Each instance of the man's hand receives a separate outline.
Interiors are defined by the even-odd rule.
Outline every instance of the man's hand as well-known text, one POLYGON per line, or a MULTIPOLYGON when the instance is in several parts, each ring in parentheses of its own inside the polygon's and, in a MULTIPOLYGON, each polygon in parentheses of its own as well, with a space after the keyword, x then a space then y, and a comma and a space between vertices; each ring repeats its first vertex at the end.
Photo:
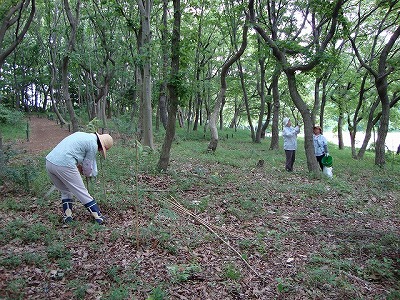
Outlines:
POLYGON ((328 157, 329 155, 329 153, 325 153, 325 156, 328 157))

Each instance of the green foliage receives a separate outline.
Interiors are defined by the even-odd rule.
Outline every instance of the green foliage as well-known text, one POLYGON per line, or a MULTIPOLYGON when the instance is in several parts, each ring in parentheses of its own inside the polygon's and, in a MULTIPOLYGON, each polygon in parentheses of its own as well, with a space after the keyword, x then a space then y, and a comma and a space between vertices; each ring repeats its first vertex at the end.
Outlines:
POLYGON ((146 300, 163 300, 168 299, 168 293, 160 286, 158 286, 154 288, 153 289, 149 295, 146 300))
POLYGON ((21 300, 25 299, 25 296, 23 290, 27 283, 25 279, 19 278, 21 279, 10 280, 12 281, 7 282, 7 284, 4 292, 10 297, 7 299, 21 299, 21 300))
POLYGON ((24 115, 23 113, 14 109, 10 109, 0 103, 0 124, 6 124, 15 126, 17 124, 21 123, 22 119, 23 119, 24 115))
POLYGON ((49 259, 53 259, 55 260, 65 258, 70 258, 71 256, 71 254, 68 248, 64 244, 60 242, 57 242, 52 244, 47 247, 47 256, 49 259))
POLYGON ((21 265, 23 261, 22 260, 20 256, 12 254, 0 259, 0 266, 5 267, 12 269, 13 269, 21 265))
POLYGON ((55 232, 44 225, 40 223, 28 226, 26 222, 22 219, 18 218, 6 224, 0 231, 0 236, 2 243, 6 243, 14 239, 19 239, 23 242, 27 243, 31 243, 35 242, 42 241, 46 243, 51 240, 54 236, 55 232))
POLYGON ((98 130, 101 126, 102 121, 96 117, 95 117, 87 124, 85 128, 85 132, 91 133, 98 132, 98 130))
MULTIPOLYGON (((399 276, 400 274, 398 274, 398 269, 396 272, 396 263, 391 259, 385 257, 381 260, 374 258, 368 259, 365 264, 365 268, 362 271, 364 279, 365 278, 369 280, 380 280, 384 278, 393 279, 394 279, 396 274, 399 276)), ((397 265, 400 261, 400 259, 397 259, 397 265)))
POLYGON ((129 290, 126 286, 122 285, 124 286, 112 287, 110 290, 102 299, 109 300, 124 300, 129 299, 129 290))
POLYGON ((241 272, 240 271, 235 265, 231 263, 228 263, 224 265, 223 272, 223 277, 226 279, 235 280, 233 281, 239 280, 241 276, 241 272))
POLYGON ((78 279, 74 280, 72 280, 67 283, 67 286, 70 288, 74 289, 74 295, 76 298, 77 299, 85 299, 86 292, 88 288, 88 286, 78 279))
POLYGON ((121 270, 122 269, 118 266, 112 266, 108 268, 107 268, 106 272, 108 276, 113 282, 117 283, 121 283, 121 279, 119 274, 121 270))
POLYGON ((175 265, 167 266, 167 269, 171 277, 171 281, 174 283, 185 282, 189 280, 197 273, 201 272, 201 267, 197 264, 182 264, 180 265, 175 265))
POLYGON ((292 288, 291 284, 288 281, 288 279, 280 278, 278 278, 276 279, 277 283, 277 290, 280 294, 289 292, 292 288))

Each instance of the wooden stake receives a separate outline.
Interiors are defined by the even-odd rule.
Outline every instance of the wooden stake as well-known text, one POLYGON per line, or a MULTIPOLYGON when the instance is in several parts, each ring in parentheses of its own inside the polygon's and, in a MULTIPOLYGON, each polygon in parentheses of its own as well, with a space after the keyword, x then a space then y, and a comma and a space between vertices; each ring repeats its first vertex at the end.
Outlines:
POLYGON ((168 203, 179 212, 187 215, 191 217, 196 221, 202 225, 216 236, 234 252, 237 254, 250 270, 258 277, 263 280, 265 279, 244 259, 242 254, 240 253, 216 232, 213 228, 214 226, 208 223, 187 209, 171 196, 172 200, 168 199, 168 203))

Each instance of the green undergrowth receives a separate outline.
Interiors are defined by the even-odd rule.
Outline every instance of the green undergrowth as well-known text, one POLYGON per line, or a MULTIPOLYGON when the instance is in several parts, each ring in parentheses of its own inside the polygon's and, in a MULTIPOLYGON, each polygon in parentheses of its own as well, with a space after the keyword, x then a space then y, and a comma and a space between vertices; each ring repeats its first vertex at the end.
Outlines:
MULTIPOLYGON (((295 299, 298 293, 314 299, 330 298, 367 299, 370 289, 375 291, 373 299, 395 299, 399 294, 400 237, 396 225, 399 221, 399 186, 397 182, 400 172, 400 156, 391 156, 387 168, 375 167, 373 153, 367 152, 363 160, 353 160, 349 149, 340 150, 334 145, 330 145, 330 153, 334 158, 334 177, 330 179, 312 174, 307 171, 303 140, 299 140, 294 173, 284 172, 284 150, 268 151, 269 139, 254 145, 247 133, 223 130, 216 153, 207 152, 209 136, 203 132, 190 134, 179 128, 171 150, 170 166, 166 172, 158 173, 156 167, 162 142, 162 133, 155 135, 156 148, 153 152, 136 149, 134 139, 116 140, 115 146, 108 152, 107 160, 98 160, 99 175, 88 182, 89 190, 111 222, 102 227, 92 223, 86 211, 76 202, 76 220, 70 227, 62 227, 58 191, 49 192, 51 185, 44 168, 44 157, 48 151, 30 159, 33 172, 27 189, 17 185, 0 201, 0 211, 5 221, 0 231, 1 251, 0 268, 11 274, 14 269, 35 268, 46 274, 56 269, 66 280, 68 288, 75 299, 84 299, 87 293, 95 293, 92 278, 97 278, 96 288, 102 291, 102 299, 129 299, 139 294, 145 299, 169 299, 170 293, 183 285, 187 291, 195 282, 204 282, 210 288, 223 288, 232 293, 237 293, 246 288, 246 279, 251 272, 242 262, 242 258, 257 266, 260 272, 269 271, 274 280, 268 283, 276 298, 295 299), (171 201, 176 201, 200 219, 212 224, 213 232, 189 216, 177 211, 171 201), (240 252, 240 259, 213 233, 218 232, 240 252), (108 267, 96 268, 97 258, 108 267), (83 258, 87 261, 85 267, 77 264, 83 258), (263 167, 257 165, 260 160, 264 161, 263 167)), ((22 276, 18 278, 6 278, 1 296, 7 298, 24 298, 30 278, 22 276)))

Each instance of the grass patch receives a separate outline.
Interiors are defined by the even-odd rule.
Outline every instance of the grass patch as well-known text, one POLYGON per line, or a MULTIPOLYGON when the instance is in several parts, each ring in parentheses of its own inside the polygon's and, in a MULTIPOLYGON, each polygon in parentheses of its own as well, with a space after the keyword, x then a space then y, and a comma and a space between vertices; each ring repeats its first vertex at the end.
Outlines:
POLYGON ((94 225, 89 214, 77 201, 73 211, 77 221, 67 227, 62 226, 58 191, 44 198, 50 184, 43 163, 43 155, 29 158, 36 175, 30 180, 29 191, 11 190, 0 203, 0 212, 5 221, 0 230, 0 266, 11 280, 1 286, 2 296, 15 299, 26 297, 29 287, 27 283, 33 270, 39 269, 44 279, 50 270, 62 269, 66 284, 50 281, 56 287, 52 291, 67 287, 71 298, 83 299, 89 295, 106 299, 167 299, 179 292, 182 298, 199 297, 221 299, 232 297, 253 299, 304 298, 322 299, 329 296, 346 299, 395 299, 398 294, 400 239, 397 226, 399 219, 399 186, 395 183, 400 174, 397 168, 375 168, 372 154, 368 153, 363 160, 352 160, 349 149, 341 151, 330 145, 330 153, 334 158, 334 178, 330 180, 308 173, 303 149, 304 143, 300 139, 294 173, 284 172, 284 150, 269 151, 267 139, 256 145, 250 141, 248 133, 223 130, 216 153, 207 152, 209 133, 195 132, 189 134, 179 128, 171 152, 169 171, 159 174, 156 169, 163 133, 155 135, 156 147, 154 151, 140 150, 138 158, 129 127, 118 124, 114 128, 124 130, 124 140, 117 140, 106 161, 98 161, 99 175, 90 182, 90 191, 109 220, 106 226, 94 225), (213 230, 242 254, 244 259, 260 273, 275 280, 260 281, 218 237, 190 216, 177 212, 166 203, 171 196, 200 218, 213 226, 213 230), (30 270, 18 280, 13 276, 13 270, 30 270), (261 158, 265 162, 263 167, 256 167, 261 158), (198 295, 202 288, 210 294, 198 295))

